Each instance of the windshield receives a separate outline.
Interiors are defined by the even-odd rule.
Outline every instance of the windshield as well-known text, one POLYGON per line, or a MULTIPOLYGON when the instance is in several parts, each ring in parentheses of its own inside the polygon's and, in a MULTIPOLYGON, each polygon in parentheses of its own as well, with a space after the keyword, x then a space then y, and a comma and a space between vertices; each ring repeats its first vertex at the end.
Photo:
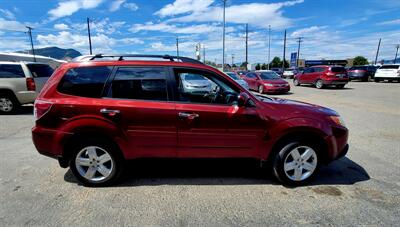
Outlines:
POLYGON ((225 73, 230 77, 235 80, 240 80, 241 79, 237 74, 230 72, 225 73))
POLYGON ((206 80, 205 78, 199 75, 195 74, 187 74, 184 76, 185 80, 204 80, 202 81, 206 80))
POLYGON ((275 79, 279 79, 280 77, 279 75, 274 72, 264 72, 260 73, 260 75, 261 79, 268 80, 275 79))
POLYGON ((384 65, 379 68, 380 69, 399 69, 400 66, 398 65, 384 65))
POLYGON ((44 77, 50 77, 54 71, 50 66, 42 64, 28 64, 27 66, 31 72, 33 77, 35 78, 44 77))

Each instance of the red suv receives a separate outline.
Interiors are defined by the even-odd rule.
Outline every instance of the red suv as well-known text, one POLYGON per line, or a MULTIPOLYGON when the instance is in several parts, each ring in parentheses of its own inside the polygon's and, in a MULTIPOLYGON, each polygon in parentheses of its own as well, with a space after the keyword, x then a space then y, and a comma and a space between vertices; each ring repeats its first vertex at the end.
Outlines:
POLYGON ((345 68, 341 66, 314 66, 306 69, 302 73, 298 73, 294 78, 293 82, 295 86, 299 86, 302 84, 311 84, 316 86, 316 88, 320 89, 326 86, 335 86, 338 88, 343 88, 348 83, 349 79, 347 72, 345 68))
POLYGON ((263 70, 261 71, 249 72, 243 77, 242 78, 248 83, 250 91, 251 90, 257 90, 260 94, 267 93, 286 93, 290 91, 290 87, 289 83, 281 78, 278 74, 271 70, 263 70))
POLYGON ((128 160, 147 157, 170 158, 250 158, 270 163, 274 174, 282 183, 294 185, 304 184, 314 176, 319 166, 330 162, 346 154, 347 150, 348 131, 337 112, 330 109, 306 103, 274 98, 258 97, 249 92, 228 76, 217 70, 192 59, 179 57, 150 55, 133 55, 117 56, 118 60, 109 60, 103 55, 97 55, 86 61, 66 63, 57 69, 43 89, 35 103, 34 108, 36 123, 32 131, 33 141, 39 153, 58 159, 60 166, 65 168, 69 166, 76 178, 84 184, 93 186, 106 185, 116 182, 128 160), (190 89, 197 84, 183 83, 181 79, 189 75, 209 81, 210 85, 203 89, 190 89), (161 58, 152 61, 147 58, 161 58))

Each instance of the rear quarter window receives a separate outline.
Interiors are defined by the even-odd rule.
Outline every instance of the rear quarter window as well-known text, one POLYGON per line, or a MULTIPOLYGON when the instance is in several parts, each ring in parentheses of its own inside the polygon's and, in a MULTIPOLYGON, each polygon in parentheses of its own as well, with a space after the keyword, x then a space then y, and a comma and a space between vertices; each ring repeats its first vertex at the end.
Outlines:
POLYGON ((50 77, 54 71, 49 65, 41 64, 27 64, 27 66, 31 73, 34 78, 46 77, 50 77))
POLYGON ((25 75, 21 66, 22 65, 12 64, 1 64, 0 67, 0 78, 25 78, 25 75))
POLYGON ((58 86, 57 89, 60 93, 77 96, 93 98, 97 98, 101 97, 104 86, 112 70, 112 67, 100 66, 102 67, 86 67, 69 69, 65 74, 58 86))

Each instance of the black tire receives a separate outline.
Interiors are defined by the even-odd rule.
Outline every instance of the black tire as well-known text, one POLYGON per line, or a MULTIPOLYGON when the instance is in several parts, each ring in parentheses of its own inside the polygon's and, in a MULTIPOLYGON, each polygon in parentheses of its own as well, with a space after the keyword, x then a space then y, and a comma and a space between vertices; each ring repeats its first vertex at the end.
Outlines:
POLYGON ((322 80, 320 79, 318 79, 315 83, 315 87, 318 89, 320 89, 324 88, 324 85, 322 80))
POLYGON ((380 79, 376 78, 374 78, 374 82, 378 82, 376 83, 380 82, 380 79))
POLYGON ((341 85, 336 85, 336 88, 342 89, 346 86, 343 84, 341 85))
POLYGON ((293 82, 294 86, 300 86, 301 85, 299 81, 297 80, 299 79, 294 79, 293 82))
POLYGON ((20 106, 20 104, 13 94, 12 95, 5 93, 0 93, 0 114, 13 114, 17 112, 20 106))
MULTIPOLYGON (((322 161, 322 156, 320 155, 321 149, 317 144, 308 140, 303 140, 290 140, 280 145, 273 154, 272 161, 272 170, 274 175, 278 181, 285 185, 296 186, 304 185, 310 182, 316 175, 319 169, 320 165, 322 161), (308 173, 306 169, 303 169, 303 165, 299 164, 302 169, 301 170, 305 177, 304 179, 298 180, 294 180, 289 177, 290 170, 286 174, 284 167, 288 160, 293 157, 289 154, 296 148, 302 149, 305 147, 312 148, 315 154, 316 155, 311 157, 316 159, 316 164, 314 169, 312 173, 308 173)), ((293 175, 294 173, 295 170, 293 168, 293 175)), ((297 162, 294 159, 293 162, 297 162)))
MULTIPOLYGON (((119 149, 116 145, 111 142, 93 139, 86 139, 80 141, 72 148, 72 152, 70 156, 69 165, 71 170, 73 174, 83 185, 96 187, 103 186, 107 186, 115 184, 120 178, 124 169, 125 161, 119 149), (107 163, 102 164, 110 166, 110 162, 112 162, 112 167, 109 175, 105 179, 95 180, 89 180, 82 175, 76 164, 76 160, 79 153, 84 149, 88 147, 96 147, 96 153, 100 153, 106 151, 112 159, 107 163)), ((100 171, 97 169, 94 176, 100 175, 100 171)), ((96 164, 96 161, 92 162, 96 164)), ((88 158, 89 162, 91 160, 88 158)), ((90 168, 88 166, 87 170, 90 168)))

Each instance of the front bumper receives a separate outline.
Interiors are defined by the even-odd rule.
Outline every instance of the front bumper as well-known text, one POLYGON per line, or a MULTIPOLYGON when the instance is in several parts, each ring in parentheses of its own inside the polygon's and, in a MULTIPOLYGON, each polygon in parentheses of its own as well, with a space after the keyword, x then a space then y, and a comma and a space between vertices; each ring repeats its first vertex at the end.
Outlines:
POLYGON ((286 93, 290 91, 290 86, 280 87, 270 87, 264 86, 264 92, 267 93, 286 93))

